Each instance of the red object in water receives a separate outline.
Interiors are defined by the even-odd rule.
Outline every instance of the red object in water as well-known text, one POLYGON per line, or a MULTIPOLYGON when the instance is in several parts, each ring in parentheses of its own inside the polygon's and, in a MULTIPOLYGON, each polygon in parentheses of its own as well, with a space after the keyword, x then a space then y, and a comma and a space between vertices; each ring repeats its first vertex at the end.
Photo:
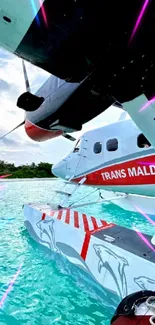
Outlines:
POLYGON ((149 315, 145 316, 147 315, 142 316, 144 315, 141 315, 137 316, 121 316, 116 319, 112 324, 113 325, 138 325, 136 324, 141 325, 150 325, 149 320, 151 316, 149 315))
POLYGON ((1 175, 0 178, 3 178, 1 179, 8 177, 12 175, 13 174, 7 174, 5 175, 1 175))

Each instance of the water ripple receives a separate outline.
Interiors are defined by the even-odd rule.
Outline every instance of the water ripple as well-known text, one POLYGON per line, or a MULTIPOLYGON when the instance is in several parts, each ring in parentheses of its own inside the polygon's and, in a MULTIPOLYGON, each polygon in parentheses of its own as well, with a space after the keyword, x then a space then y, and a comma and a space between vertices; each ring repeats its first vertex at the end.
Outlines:
MULTIPOLYGON (((49 255, 47 252, 30 238, 24 226, 22 205, 26 202, 41 202, 43 203, 52 202, 53 190, 61 185, 60 181, 55 182, 53 181, 28 181, 24 182, 13 182, 9 183, 0 204, 0 275, 0 300, 21 263, 24 264, 12 289, 8 295, 0 312, 0 325, 20 325, 24 324, 29 325, 49 325, 53 324, 68 325, 99 325, 108 325, 110 319, 113 314, 115 305, 117 304, 116 297, 109 296, 106 291, 94 285, 91 280, 81 271, 67 261, 61 260, 60 257, 53 253, 49 255)), ((106 205, 99 205, 81 208, 81 211, 94 215, 130 228, 134 222, 140 231, 152 232, 152 228, 144 218, 138 214, 130 213, 125 212, 112 204, 106 205)), ((80 195, 86 194, 91 190, 87 189, 80 189, 80 195)), ((78 200, 79 194, 73 199, 78 200)))

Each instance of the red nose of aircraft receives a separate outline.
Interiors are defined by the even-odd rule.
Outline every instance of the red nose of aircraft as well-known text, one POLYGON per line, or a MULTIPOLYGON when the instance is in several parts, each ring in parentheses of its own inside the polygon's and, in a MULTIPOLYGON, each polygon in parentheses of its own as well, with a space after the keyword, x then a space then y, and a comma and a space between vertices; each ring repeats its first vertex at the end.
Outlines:
POLYGON ((26 133, 32 140, 37 141, 39 142, 44 141, 51 139, 52 139, 63 134, 62 130, 47 130, 40 127, 34 124, 27 120, 25 122, 25 131, 26 133))

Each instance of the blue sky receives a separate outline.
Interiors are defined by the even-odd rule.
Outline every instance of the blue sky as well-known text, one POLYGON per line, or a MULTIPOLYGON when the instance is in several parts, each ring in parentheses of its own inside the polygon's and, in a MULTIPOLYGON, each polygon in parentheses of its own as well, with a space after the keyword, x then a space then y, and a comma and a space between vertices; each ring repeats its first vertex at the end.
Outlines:
MULTIPOLYGON (((1 141, 0 139, 0 160, 4 160, 9 162, 13 162, 17 165, 29 163, 33 162, 38 163, 41 161, 45 161, 51 163, 56 163, 60 160, 72 150, 75 143, 61 137, 41 143, 33 142, 25 133, 23 126, 1 141)), ((25 114, 23 110, 19 109, 16 105, 17 98, 21 93, 25 91, 25 85, 22 70, 22 61, 14 55, 0 49, 0 136, 7 132, 23 120, 25 114)), ((97 117, 84 125, 81 131, 73 134, 73 136, 77 138, 85 131, 99 127, 117 121, 121 113, 120 109, 111 106, 107 111, 101 114, 97 117)), ((49 78, 50 74, 26 62, 26 66, 32 91, 35 93, 44 82, 49 78)))

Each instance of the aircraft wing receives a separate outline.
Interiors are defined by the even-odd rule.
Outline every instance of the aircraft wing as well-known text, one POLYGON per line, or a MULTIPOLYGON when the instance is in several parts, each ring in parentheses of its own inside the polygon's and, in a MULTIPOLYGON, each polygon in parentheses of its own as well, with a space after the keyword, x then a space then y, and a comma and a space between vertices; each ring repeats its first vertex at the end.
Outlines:
MULTIPOLYGON (((144 93, 149 99, 154 95, 155 56, 154 38, 155 32, 155 21, 154 17, 155 7, 155 1, 147 0, 121 1, 111 0, 106 1, 100 0, 93 1, 83 0, 31 0, 27 1, 15 0, 0 0, 0 11, 1 15, 0 24, 0 47, 5 49, 41 68, 49 72, 59 78, 71 83, 79 83, 83 82, 70 98, 72 109, 76 104, 82 104, 82 123, 86 122, 103 111, 109 106, 115 102, 122 103, 130 101, 144 93), (89 116, 85 110, 89 109, 89 116), (76 99, 81 98, 81 103, 76 99)), ((134 116, 138 123, 144 128, 144 124, 141 120, 145 113, 143 113, 140 120, 134 116)), ((68 101, 63 104, 63 113, 67 115, 65 111, 68 101)), ((150 134, 149 127, 145 131, 150 134)), ((149 123, 153 124, 150 117, 149 123)), ((150 110, 146 110, 147 114, 150 110)))
MULTIPOLYGON (((122 1, 110 0, 106 1, 100 0, 93 1, 83 0, 31 0, 27 1, 15 0, 0 0, 0 11, 1 15, 0 24, 0 47, 12 52, 35 65, 62 79, 77 82, 82 81, 94 68, 100 71, 100 82, 107 83, 108 91, 115 79, 118 86, 118 78, 122 80, 122 73, 125 75, 129 65, 128 77, 121 81, 131 79, 130 70, 130 61, 139 61, 145 48, 147 52, 152 51, 152 57, 154 60, 154 40, 155 24, 153 12, 155 11, 155 2, 147 0, 122 1), (138 23, 136 29, 134 28, 137 20, 138 23), (142 8, 145 1, 145 9, 142 8)), ((122 101, 118 97, 117 101, 122 101)))

